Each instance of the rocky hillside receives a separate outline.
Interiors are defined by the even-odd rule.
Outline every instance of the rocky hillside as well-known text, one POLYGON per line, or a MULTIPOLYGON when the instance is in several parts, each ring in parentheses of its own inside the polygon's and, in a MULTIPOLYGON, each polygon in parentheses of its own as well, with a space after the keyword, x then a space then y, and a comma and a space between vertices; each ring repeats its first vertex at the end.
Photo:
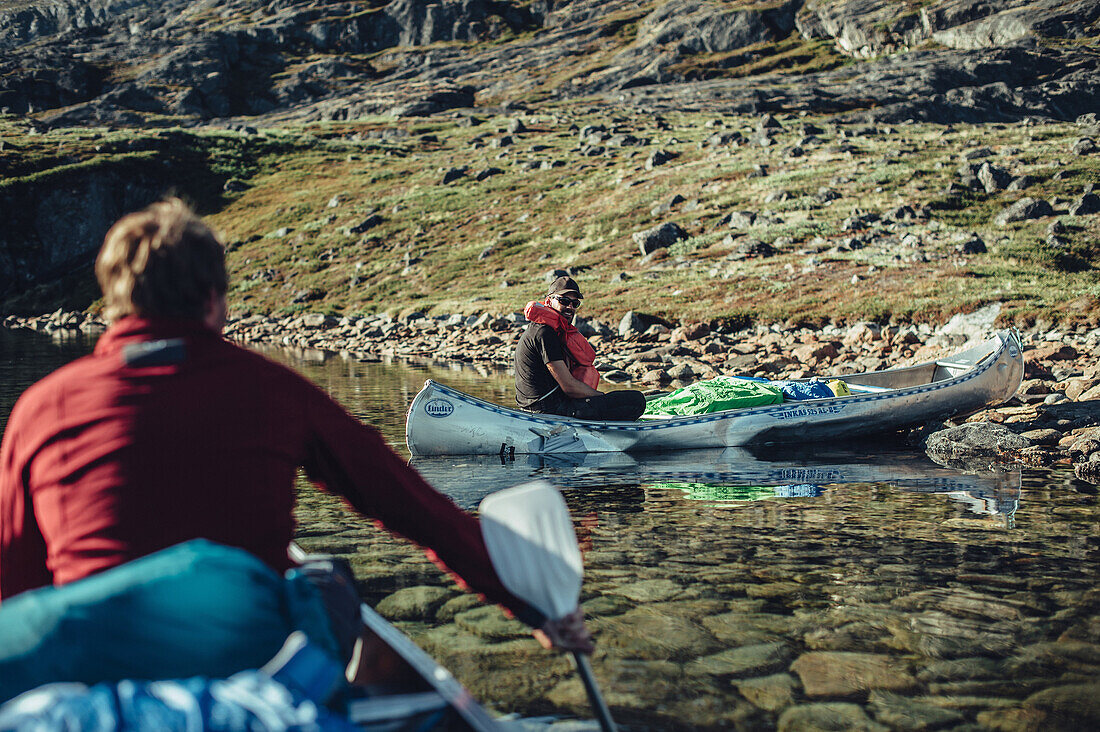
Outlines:
POLYGON ((0 107, 58 126, 93 122, 137 125, 190 123, 256 115, 298 120, 349 119, 380 113, 424 115, 452 108, 598 96, 646 106, 748 112, 866 113, 877 120, 1003 120, 1035 115, 1067 120, 1100 107, 1097 48, 1099 0, 785 0, 391 0, 218 0, 7 0, 0 3, 0 107))
POLYGON ((0 0, 0 267, 0 310, 24 315, 86 306, 96 298, 87 267, 111 219, 171 191, 186 196, 228 234, 234 305, 243 313, 503 312, 516 308, 514 289, 561 267, 604 283, 603 308, 645 308, 668 317, 932 320, 998 300, 1007 318, 1094 320, 1100 173, 1100 1, 744 0, 361 0, 161 0, 0 0))

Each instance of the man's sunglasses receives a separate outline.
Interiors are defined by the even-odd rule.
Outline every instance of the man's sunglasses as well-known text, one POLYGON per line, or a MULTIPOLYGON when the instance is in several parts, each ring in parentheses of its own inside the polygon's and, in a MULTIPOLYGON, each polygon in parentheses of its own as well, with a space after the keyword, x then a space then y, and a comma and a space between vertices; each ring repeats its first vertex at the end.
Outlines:
POLYGON ((560 295, 553 295, 553 297, 564 306, 571 306, 574 308, 579 308, 582 303, 582 299, 576 299, 560 295))

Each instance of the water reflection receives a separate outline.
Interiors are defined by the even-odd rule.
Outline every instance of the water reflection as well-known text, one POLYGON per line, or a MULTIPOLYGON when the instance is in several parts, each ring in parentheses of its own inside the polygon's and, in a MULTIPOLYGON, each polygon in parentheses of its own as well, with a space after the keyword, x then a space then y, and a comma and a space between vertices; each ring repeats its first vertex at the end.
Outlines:
POLYGON ((7 417, 18 398, 26 388, 57 368, 91 351, 98 336, 74 330, 56 331, 50 334, 0 328, 0 431, 6 425, 7 417))
POLYGON ((299 349, 251 346, 269 358, 289 365, 320 386, 356 416, 379 429, 393 448, 407 457, 409 453, 405 445, 405 419, 408 407, 427 379, 441 381, 480 398, 502 404, 515 400, 513 378, 502 369, 452 363, 410 362, 389 357, 373 357, 365 359, 352 354, 299 349))
POLYGON ((569 490, 614 483, 633 483, 652 490, 678 490, 684 499, 731 504, 769 499, 815 499, 825 494, 824 487, 841 488, 848 484, 884 484, 906 491, 941 495, 964 503, 972 513, 1001 517, 1005 526, 1011 526, 1021 495, 1021 472, 1019 466, 969 473, 939 465, 922 454, 898 451, 896 447, 869 443, 860 448, 789 447, 764 451, 734 448, 630 454, 614 453, 519 455, 511 459, 492 456, 414 458, 410 463, 431 483, 466 509, 473 509, 487 494, 528 480, 543 479, 569 490))
MULTIPOLYGON (((469 510, 491 491, 538 477, 562 486, 585 550, 583 605, 600 644, 592 663, 617 720, 634 729, 1053 729, 1074 727, 1063 720, 1095 721, 1096 678, 1100 678, 1100 510, 1094 488, 1083 489, 1068 469, 965 470, 937 465, 919 453, 874 444, 748 452, 740 448, 641 455, 613 454, 417 459, 413 466, 469 510)), ((482 700, 501 711, 588 715, 587 699, 567 661, 542 650, 519 624, 462 592, 415 548, 352 514, 341 501, 301 485, 298 539, 310 550, 339 552, 356 567, 360 591, 445 664, 482 700)), ((512 379, 502 371, 273 350, 266 352, 309 377, 403 451, 405 410, 426 377, 505 405, 512 399, 512 379)), ((0 393, 4 415, 25 386, 90 348, 90 341, 58 342, 42 335, 0 332, 0 393)))

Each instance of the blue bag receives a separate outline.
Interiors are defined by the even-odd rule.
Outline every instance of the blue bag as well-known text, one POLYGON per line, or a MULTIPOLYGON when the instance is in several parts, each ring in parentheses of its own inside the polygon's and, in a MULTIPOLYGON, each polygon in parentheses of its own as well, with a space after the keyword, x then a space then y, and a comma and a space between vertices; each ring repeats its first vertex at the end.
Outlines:
POLYGON ((72 683, 52 683, 26 693, 0 706, 0 732, 108 732, 154 730, 161 732, 188 732, 198 729, 222 732, 351 732, 357 729, 349 720, 329 711, 323 705, 343 681, 343 669, 326 653, 309 644, 300 632, 291 635, 281 653, 264 669, 240 672, 224 680, 198 677, 184 680, 104 682, 91 687, 72 683))
POLYGON ((199 676, 224 678, 242 670, 258 668, 271 659, 294 630, 303 630, 310 640, 335 658, 340 657, 321 596, 305 576, 289 572, 285 579, 247 551, 194 539, 90 577, 59 587, 46 587, 17 595, 0 605, 0 702, 49 682, 68 681, 92 684, 103 681, 177 679, 199 676))
POLYGON ((794 401, 812 399, 830 398, 836 396, 826 382, 818 380, 800 382, 795 381, 779 382, 772 382, 780 387, 785 400, 794 401))

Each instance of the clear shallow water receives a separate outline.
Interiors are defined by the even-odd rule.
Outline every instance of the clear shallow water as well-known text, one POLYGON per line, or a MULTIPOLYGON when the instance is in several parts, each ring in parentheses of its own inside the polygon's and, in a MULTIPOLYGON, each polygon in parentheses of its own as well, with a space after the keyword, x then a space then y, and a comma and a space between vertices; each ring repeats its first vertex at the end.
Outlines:
MULTIPOLYGON (((471 511, 486 493, 537 476, 563 488, 586 556, 584 606, 600 645, 593 664, 617 719, 635 728, 734 729, 875 728, 894 729, 1054 729, 1094 722, 1100 674, 1100 511, 1095 489, 1064 470, 1013 469, 965 474, 888 444, 775 449, 765 453, 730 450, 645 455, 432 459, 413 462, 428 480, 471 511)), ((358 572, 361 592, 457 674, 478 698, 500 711, 588 715, 583 691, 563 659, 541 650, 518 624, 456 589, 415 549, 348 513, 341 503, 302 485, 300 493, 300 540, 306 547, 344 553, 358 572)), ((352 362, 334 356, 273 351, 268 355, 295 365, 403 451, 404 410, 427 377, 504 404, 512 399, 509 376, 441 366, 352 362)), ((29 334, 0 332, 3 414, 24 386, 89 347, 29 334)))

